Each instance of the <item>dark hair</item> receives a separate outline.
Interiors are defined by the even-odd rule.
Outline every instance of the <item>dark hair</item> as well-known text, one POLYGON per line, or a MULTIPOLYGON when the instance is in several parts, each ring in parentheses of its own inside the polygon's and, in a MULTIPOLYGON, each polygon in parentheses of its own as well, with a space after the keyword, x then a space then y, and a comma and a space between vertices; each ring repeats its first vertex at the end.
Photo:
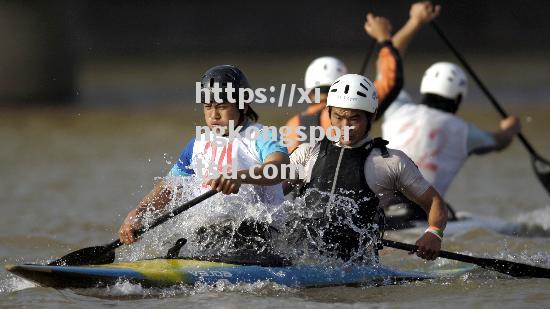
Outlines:
POLYGON ((326 85, 328 86, 318 86, 314 88, 311 89, 311 91, 313 94, 318 87, 320 93, 323 93, 328 94, 330 89, 330 85, 326 85))
POLYGON ((249 104, 245 113, 244 111, 244 116, 253 122, 257 122, 259 118, 259 115, 254 111, 250 105, 249 104))
POLYGON ((427 93, 422 97, 421 104, 422 104, 435 109, 454 114, 457 112, 459 106, 463 96, 459 95, 456 100, 446 98, 439 95, 427 93))

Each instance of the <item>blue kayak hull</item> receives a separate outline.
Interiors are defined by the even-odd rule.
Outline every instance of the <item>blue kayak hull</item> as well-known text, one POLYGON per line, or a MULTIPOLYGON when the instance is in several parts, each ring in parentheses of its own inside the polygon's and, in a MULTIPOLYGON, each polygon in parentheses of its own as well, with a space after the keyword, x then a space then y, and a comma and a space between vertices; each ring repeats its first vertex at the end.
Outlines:
POLYGON ((105 265, 73 266, 20 265, 6 266, 7 270, 19 276, 44 286, 59 288, 83 288, 107 286, 124 280, 147 287, 160 287, 176 285, 193 285, 200 283, 212 285, 221 282, 234 284, 245 283, 254 283, 260 281, 270 282, 291 287, 316 287, 342 285, 380 285, 399 283, 405 281, 415 281, 436 278, 437 274, 396 270, 382 265, 368 266, 333 267, 314 265, 301 265, 282 267, 247 266, 194 260, 172 259, 155 259, 132 262, 109 264, 105 265))

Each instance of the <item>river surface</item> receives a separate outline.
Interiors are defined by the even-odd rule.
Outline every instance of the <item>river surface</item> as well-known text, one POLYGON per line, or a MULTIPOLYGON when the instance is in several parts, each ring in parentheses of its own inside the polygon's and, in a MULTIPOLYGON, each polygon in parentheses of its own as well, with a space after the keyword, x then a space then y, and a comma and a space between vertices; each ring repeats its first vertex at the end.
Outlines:
MULTIPOLYGON (((202 114, 188 107, 173 105, 159 109, 145 108, 67 107, 51 108, 31 107, 22 109, 4 108, 0 111, 0 207, 2 211, 0 229, 0 264, 45 262, 75 249, 106 243, 114 237, 123 218, 150 189, 155 178, 165 175, 175 161, 186 142, 194 133, 194 126, 202 123, 202 114)), ((294 289, 263 283, 238 286, 183 288, 161 290, 145 289, 128 284, 104 289, 76 290, 61 290, 39 287, 11 275, 1 268, 0 273, 0 307, 38 307, 42 308, 114 306, 131 307, 216 307, 231 308, 254 307, 322 308, 345 307, 472 307, 487 308, 550 307, 550 279, 515 279, 484 270, 474 270, 467 274, 451 278, 381 287, 338 287, 307 289, 294 289)), ((491 256, 550 267, 550 238, 546 237, 550 228, 550 197, 535 179, 526 150, 516 141, 506 152, 470 158, 451 188, 446 198, 459 210, 534 226, 539 233, 533 237, 505 236, 483 228, 467 230, 445 239, 444 249, 481 256, 491 256)), ((543 156, 550 157, 550 105, 537 104, 525 105, 516 104, 509 107, 510 113, 517 113, 523 122, 525 134, 543 156)), ((465 266, 456 262, 439 259, 435 262, 426 262, 402 252, 386 249, 382 251, 382 263, 398 268, 432 270, 465 266)), ((485 129, 496 128, 498 116, 487 103, 464 107, 460 114, 485 129)), ((261 110, 265 124, 281 125, 288 115, 272 110, 261 110)), ((417 235, 394 233, 389 238, 413 243, 417 235)))

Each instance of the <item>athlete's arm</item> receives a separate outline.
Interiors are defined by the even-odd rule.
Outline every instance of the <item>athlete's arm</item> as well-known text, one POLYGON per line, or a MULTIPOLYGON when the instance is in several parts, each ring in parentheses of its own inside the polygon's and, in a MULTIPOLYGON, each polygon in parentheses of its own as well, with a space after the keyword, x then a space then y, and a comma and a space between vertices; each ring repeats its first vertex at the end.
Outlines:
POLYGON ((238 171, 236 177, 226 177, 222 174, 217 179, 212 179, 206 182, 213 189, 226 194, 234 194, 238 193, 241 185, 244 184, 248 184, 264 186, 269 186, 278 184, 282 182, 281 172, 282 166, 289 163, 289 159, 288 154, 281 152, 275 152, 267 156, 262 165, 254 167, 252 170, 247 169, 238 171), (266 167, 271 164, 270 173, 273 168, 276 170, 276 175, 272 174, 268 176, 266 167))
POLYGON ((141 228, 142 224, 141 220, 144 213, 149 210, 160 210, 165 208, 172 199, 172 191, 168 185, 163 181, 159 181, 154 187, 149 194, 144 197, 138 205, 137 208, 129 212, 122 224, 119 230, 119 238, 123 243, 128 244, 135 242, 134 232, 140 228, 141 228))
POLYGON ((513 138, 520 132, 521 128, 519 119, 515 116, 510 116, 500 121, 500 127, 498 131, 493 134, 496 142, 495 149, 497 151, 503 150, 509 146, 513 140, 513 138))
POLYGON ((403 70, 400 56, 398 51, 393 45, 391 39, 391 25, 388 20, 382 17, 376 17, 368 13, 365 25, 365 31, 380 44, 380 49, 378 55, 377 67, 378 77, 374 82, 377 92, 379 103, 376 119, 382 116, 384 112, 392 101, 396 99, 403 86, 403 70))
MULTIPOLYGON (((444 205, 445 205, 441 197, 433 187, 431 187, 419 197, 413 197, 413 201, 425 210, 428 216, 428 226, 438 228, 442 231, 445 229, 447 220, 447 210, 444 205)), ((416 244, 418 247, 417 255, 422 258, 429 260, 434 260, 439 254, 441 247, 441 240, 436 236, 430 232, 426 232, 417 240, 416 244)))
MULTIPOLYGON (((172 189, 165 181, 160 180, 153 188, 140 202, 136 208, 128 213, 119 230, 119 237, 122 242, 126 244, 132 243, 136 240, 133 232, 142 227, 142 217, 145 212, 149 210, 161 210, 165 208, 172 199, 172 189)), ((195 173, 190 167, 195 138, 193 137, 186 145, 181 153, 177 163, 172 168, 168 174, 168 176, 189 176, 195 173)))
POLYGON ((255 185, 269 186, 281 183, 284 179, 282 178, 283 174, 282 171, 283 167, 288 165, 290 161, 288 154, 280 152, 275 152, 268 156, 262 165, 255 167, 253 171, 253 175, 251 175, 251 171, 247 170, 242 171, 241 174, 244 179, 243 183, 255 185), (276 177, 272 174, 268 179, 267 174, 268 170, 265 168, 269 165, 273 166, 269 169, 278 171, 276 177), (252 176, 259 177, 260 175, 260 179, 254 179, 252 176))
MULTIPOLYGON (((412 160, 401 151, 392 150, 391 154, 400 157, 398 163, 394 165, 396 176, 395 189, 399 190, 409 199, 424 209, 427 215, 429 227, 434 227, 442 231, 445 229, 447 220, 447 210, 441 197, 434 187, 430 185, 422 175, 412 160)), ((416 244, 419 248, 416 254, 420 257, 429 260, 435 259, 438 255, 441 248, 441 240, 435 235, 429 232, 425 232, 418 240, 416 244)))
POLYGON ((514 116, 510 116, 500 121, 500 128, 495 132, 488 132, 480 129, 476 126, 472 124, 468 124, 468 134, 467 143, 468 153, 471 154, 481 155, 495 151, 499 151, 508 147, 512 142, 514 137, 520 132, 521 128, 520 122, 518 118, 514 116))
POLYGON ((434 6, 430 1, 423 1, 412 4, 409 13, 409 19, 401 29, 396 33, 394 35, 392 39, 393 44, 399 52, 401 57, 403 58, 411 41, 416 34, 422 27, 425 24, 433 20, 439 15, 441 7, 438 5, 434 6))
POLYGON ((378 43, 382 43, 391 39, 391 30, 392 26, 388 19, 368 13, 366 17, 366 20, 364 24, 364 28, 367 34, 377 41, 378 43))

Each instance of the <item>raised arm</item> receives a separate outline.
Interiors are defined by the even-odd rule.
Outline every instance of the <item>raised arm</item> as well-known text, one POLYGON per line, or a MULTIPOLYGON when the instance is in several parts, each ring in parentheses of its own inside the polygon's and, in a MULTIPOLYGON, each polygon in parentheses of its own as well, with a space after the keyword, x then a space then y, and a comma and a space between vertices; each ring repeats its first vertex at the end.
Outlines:
POLYGON ((441 8, 438 4, 434 6, 430 1, 423 1, 412 4, 409 13, 409 19, 401 29, 393 36, 392 40, 393 44, 403 58, 411 41, 416 34, 422 27, 425 24, 439 16, 441 8))
POLYGON ((369 13, 366 20, 364 27, 367 34, 377 41, 380 46, 377 63, 377 71, 378 75, 374 83, 377 91, 379 103, 376 119, 380 118, 388 107, 397 97, 403 86, 403 70, 400 56, 398 51, 393 46, 391 39, 391 25, 387 18, 375 16, 369 13))

